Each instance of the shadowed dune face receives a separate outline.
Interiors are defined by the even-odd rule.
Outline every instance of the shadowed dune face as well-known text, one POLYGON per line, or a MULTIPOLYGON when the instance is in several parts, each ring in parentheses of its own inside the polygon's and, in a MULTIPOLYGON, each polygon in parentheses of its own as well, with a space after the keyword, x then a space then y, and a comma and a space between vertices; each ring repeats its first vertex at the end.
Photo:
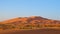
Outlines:
POLYGON ((56 30, 50 29, 41 29, 39 30, 30 30, 20 31, 16 31, 6 32, 4 33, 5 32, 0 33, 1 34, 60 34, 60 30, 56 30))

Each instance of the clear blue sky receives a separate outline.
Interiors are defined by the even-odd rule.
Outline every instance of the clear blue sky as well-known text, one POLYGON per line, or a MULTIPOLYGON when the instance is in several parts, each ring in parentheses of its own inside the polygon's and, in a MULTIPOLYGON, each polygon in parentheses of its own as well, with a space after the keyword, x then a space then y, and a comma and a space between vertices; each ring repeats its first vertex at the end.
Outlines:
POLYGON ((56 19, 60 19, 60 0, 0 0, 0 20, 3 20, 16 17, 20 17, 23 16, 21 17, 28 16, 41 16, 47 18, 56 19))

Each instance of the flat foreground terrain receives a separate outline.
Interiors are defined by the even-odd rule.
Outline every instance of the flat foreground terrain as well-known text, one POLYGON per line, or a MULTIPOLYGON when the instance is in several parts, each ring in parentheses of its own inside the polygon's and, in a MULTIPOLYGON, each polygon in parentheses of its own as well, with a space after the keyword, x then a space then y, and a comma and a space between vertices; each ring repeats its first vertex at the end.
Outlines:
POLYGON ((21 30, 17 31, 7 31, 9 32, 5 31, 6 32, 2 31, 0 33, 1 34, 60 34, 60 30, 56 30, 50 29, 42 29, 38 30, 29 30, 19 31, 21 30))

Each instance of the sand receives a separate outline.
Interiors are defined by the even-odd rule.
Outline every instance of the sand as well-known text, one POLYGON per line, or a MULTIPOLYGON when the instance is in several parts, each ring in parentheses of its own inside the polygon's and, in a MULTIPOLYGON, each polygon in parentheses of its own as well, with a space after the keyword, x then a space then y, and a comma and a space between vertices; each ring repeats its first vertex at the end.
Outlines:
POLYGON ((24 31, 20 30, 14 31, 15 30, 11 31, 1 31, 0 34, 60 34, 60 30, 50 29, 42 29, 38 30, 22 30, 24 31))

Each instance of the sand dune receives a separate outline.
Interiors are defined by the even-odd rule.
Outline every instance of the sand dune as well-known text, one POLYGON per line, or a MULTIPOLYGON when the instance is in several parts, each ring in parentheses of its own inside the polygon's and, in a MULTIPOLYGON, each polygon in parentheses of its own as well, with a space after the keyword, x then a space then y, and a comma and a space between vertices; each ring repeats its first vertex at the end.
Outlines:
POLYGON ((26 30, 22 31, 18 30, 20 31, 15 31, 5 32, 1 32, 0 34, 60 34, 60 30, 56 30, 50 29, 41 29, 39 30, 26 30))
POLYGON ((57 20, 51 20, 51 19, 44 18, 39 16, 37 17, 37 16, 33 16, 33 17, 24 17, 24 18, 20 17, 19 18, 14 18, 14 19, 7 20, 2 22, 3 22, 0 24, 1 27, 0 27, 2 30, 5 30, 5 31, 0 31, 0 34, 60 34, 60 21, 57 20), (40 30, 21 30, 21 27, 22 29, 29 29, 30 26, 30 29, 31 29, 31 27, 33 27, 32 29, 34 29, 35 26, 37 28, 38 27, 38 28, 42 28, 43 27, 44 28, 44 27, 59 27, 59 30, 58 30, 54 28, 54 29, 51 29, 51 28, 48 29, 40 29, 40 30), (11 29, 19 29, 19 30, 11 30, 11 29), (25 27, 28 27, 28 28, 25 28, 25 27), (8 30, 8 29, 10 29, 8 30), (53 25, 52 24, 53 24, 53 25), (23 28, 22 27, 23 27, 23 28), (6 30, 7 29, 7 30, 6 30), (10 31, 9 31, 10 30, 10 31))

